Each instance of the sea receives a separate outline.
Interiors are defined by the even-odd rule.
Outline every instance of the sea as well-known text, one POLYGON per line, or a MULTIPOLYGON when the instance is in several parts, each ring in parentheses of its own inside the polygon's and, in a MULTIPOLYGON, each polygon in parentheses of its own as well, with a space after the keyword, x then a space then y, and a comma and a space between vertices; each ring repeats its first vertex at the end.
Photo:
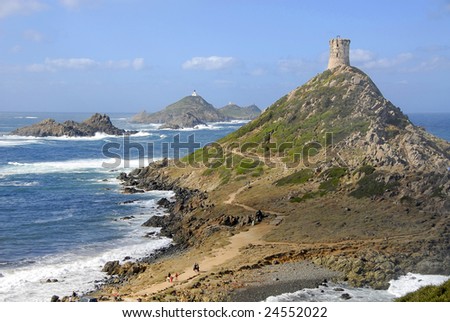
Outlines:
MULTIPOLYGON (((50 118, 60 121, 70 120, 83 121, 93 114, 77 113, 0 112, 0 301, 7 302, 49 301, 53 295, 69 295, 73 292, 84 293, 92 290, 107 277, 101 270, 105 263, 112 260, 131 261, 147 256, 162 248, 170 245, 172 241, 164 237, 159 237, 157 228, 141 227, 152 216, 161 216, 165 212, 155 204, 161 197, 174 198, 171 191, 152 191, 140 194, 123 194, 117 175, 163 158, 174 156, 171 147, 174 142, 181 142, 180 156, 191 152, 192 147, 199 147, 212 142, 241 127, 246 121, 212 123, 198 128, 178 130, 159 129, 157 124, 141 125, 129 123, 131 114, 109 114, 114 125, 120 128, 139 131, 128 138, 111 136, 101 133, 89 138, 49 137, 45 138, 13 136, 9 134, 12 130, 50 118)), ((392 289, 385 291, 377 291, 369 289, 354 289, 342 284, 347 293, 356 294, 351 298, 368 301, 390 301, 404 291, 410 291, 419 285, 439 282, 449 277, 443 276, 424 276, 413 273, 391 282, 392 289)), ((413 114, 409 117, 415 124, 425 127, 429 132, 450 141, 450 114, 413 114)), ((331 287, 307 290, 270 297, 267 301, 340 301, 340 294, 331 287)))

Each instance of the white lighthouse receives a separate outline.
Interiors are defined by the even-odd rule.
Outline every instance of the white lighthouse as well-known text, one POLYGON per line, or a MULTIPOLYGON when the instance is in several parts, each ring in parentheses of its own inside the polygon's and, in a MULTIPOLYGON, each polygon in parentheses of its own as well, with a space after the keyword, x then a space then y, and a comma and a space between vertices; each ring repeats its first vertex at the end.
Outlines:
POLYGON ((194 90, 192 94, 190 95, 194 97, 198 96, 196 92, 196 90, 194 90))

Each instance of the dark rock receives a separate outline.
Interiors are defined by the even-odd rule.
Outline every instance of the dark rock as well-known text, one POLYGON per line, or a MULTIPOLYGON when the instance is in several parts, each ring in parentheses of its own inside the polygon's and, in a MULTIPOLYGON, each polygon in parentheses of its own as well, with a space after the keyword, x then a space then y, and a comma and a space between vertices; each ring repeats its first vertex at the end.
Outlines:
POLYGON ((59 302, 60 300, 59 301, 59 296, 55 295, 52 296, 50 301, 53 302, 59 302))
POLYGON ((130 220, 136 217, 132 216, 123 216, 125 217, 121 217, 120 220, 130 220))
POLYGON ((342 292, 345 290, 342 288, 335 288, 333 290, 338 292, 342 292))
POLYGON ((102 270, 102 272, 106 272, 109 275, 113 275, 117 274, 117 272, 120 267, 119 261, 108 261, 104 266, 102 270))
POLYGON ((340 297, 345 300, 348 300, 352 298, 350 295, 351 294, 346 293, 342 293, 340 297))
POLYGON ((120 180, 124 181, 128 179, 128 177, 127 173, 123 172, 122 173, 121 172, 117 178, 119 180, 120 180))
POLYGON ((47 278, 46 283, 55 283, 59 281, 56 279, 48 279, 47 278))
POLYGON ((144 193, 146 191, 139 189, 137 189, 133 187, 125 187, 123 191, 123 193, 130 194, 140 193, 144 193))
POLYGON ((161 199, 157 201, 157 205, 161 207, 168 208, 171 204, 171 202, 166 198, 161 198, 161 199))
POLYGON ((133 134, 138 132, 136 131, 127 131, 118 128, 113 125, 109 117, 105 114, 96 113, 88 119, 80 123, 72 121, 66 121, 63 123, 59 123, 52 119, 47 119, 33 125, 17 129, 10 134, 14 135, 43 137, 52 136, 61 137, 59 136, 80 137, 95 136, 96 133, 104 133, 110 135, 114 135, 118 136, 126 134, 133 134))
POLYGON ((152 216, 152 217, 142 224, 142 226, 147 227, 161 227, 165 226, 168 220, 168 216, 152 216))
POLYGON ((159 128, 175 129, 186 128, 194 128, 199 125, 208 125, 202 121, 196 116, 192 113, 188 112, 177 116, 172 119, 171 121, 167 122, 159 128))
POLYGON ((137 199, 133 199, 135 200, 129 200, 122 202, 119 203, 119 205, 131 204, 139 200, 137 199))

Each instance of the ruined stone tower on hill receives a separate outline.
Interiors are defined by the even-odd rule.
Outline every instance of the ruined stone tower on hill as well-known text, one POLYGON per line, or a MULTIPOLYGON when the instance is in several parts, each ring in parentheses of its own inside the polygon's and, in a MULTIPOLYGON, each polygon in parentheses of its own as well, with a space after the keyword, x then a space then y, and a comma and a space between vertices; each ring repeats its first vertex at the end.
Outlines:
POLYGON ((348 39, 341 39, 338 35, 338 37, 330 40, 329 42, 330 48, 330 52, 328 65, 328 69, 332 69, 338 66, 344 65, 349 66, 350 64, 349 54, 349 50, 350 40, 348 39))

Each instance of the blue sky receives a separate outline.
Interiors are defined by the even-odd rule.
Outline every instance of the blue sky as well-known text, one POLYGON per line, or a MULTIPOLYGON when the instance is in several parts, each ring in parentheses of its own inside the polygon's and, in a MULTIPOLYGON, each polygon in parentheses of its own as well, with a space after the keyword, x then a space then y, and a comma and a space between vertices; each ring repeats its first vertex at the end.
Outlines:
POLYGON ((194 89, 214 106, 220 107, 231 101, 243 106, 254 103, 263 108, 327 68, 328 40, 338 35, 351 39, 351 64, 360 68, 372 78, 387 98, 406 112, 450 112, 450 0, 375 1, 287 0, 6 0, 0 0, 0 111, 121 112, 156 111, 191 93, 194 89))

